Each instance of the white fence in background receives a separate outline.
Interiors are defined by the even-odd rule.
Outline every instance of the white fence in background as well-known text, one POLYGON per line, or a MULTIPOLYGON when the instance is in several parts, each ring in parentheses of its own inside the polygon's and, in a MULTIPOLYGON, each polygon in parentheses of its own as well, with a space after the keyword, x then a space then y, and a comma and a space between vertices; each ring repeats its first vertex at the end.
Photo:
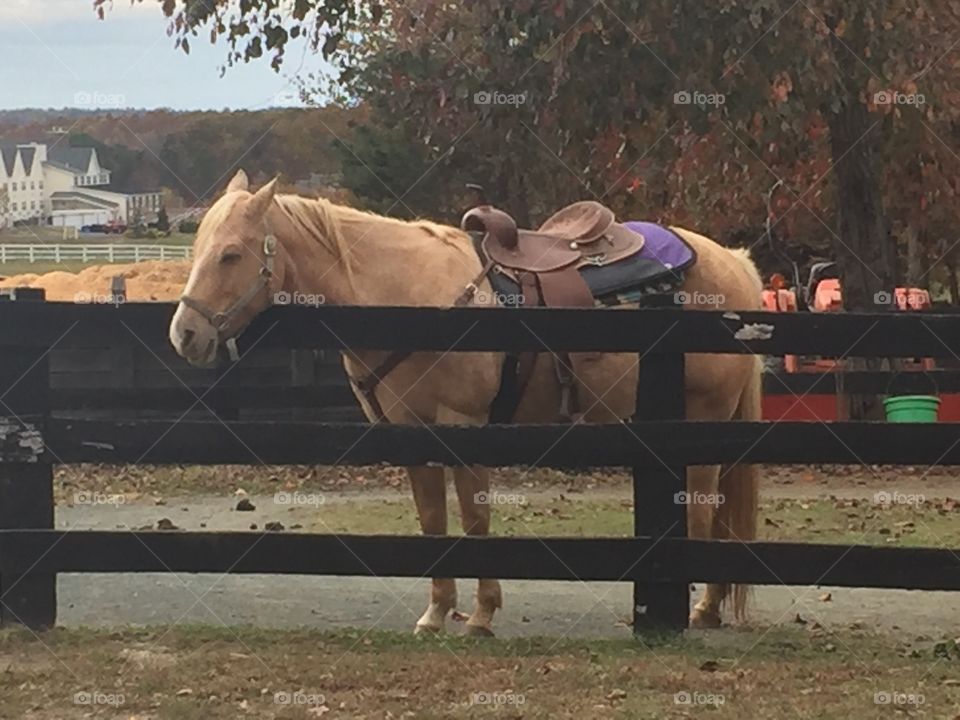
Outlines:
POLYGON ((115 244, 0 244, 0 264, 10 262, 89 262, 126 263, 147 260, 175 260, 190 259, 192 247, 177 245, 115 244))

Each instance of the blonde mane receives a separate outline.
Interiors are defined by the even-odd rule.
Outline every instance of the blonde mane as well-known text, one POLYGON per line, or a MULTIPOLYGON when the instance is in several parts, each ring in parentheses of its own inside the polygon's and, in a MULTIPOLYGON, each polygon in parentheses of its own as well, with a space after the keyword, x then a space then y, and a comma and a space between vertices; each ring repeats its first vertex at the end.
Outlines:
POLYGON ((349 224, 365 226, 375 223, 389 229, 394 226, 399 236, 407 235, 404 231, 417 230, 454 247, 472 252, 472 246, 468 235, 457 228, 421 219, 403 220, 336 204, 324 198, 308 198, 295 195, 276 195, 277 203, 290 219, 318 241, 344 263, 348 276, 352 278, 352 271, 349 245, 344 236, 343 226, 349 224))

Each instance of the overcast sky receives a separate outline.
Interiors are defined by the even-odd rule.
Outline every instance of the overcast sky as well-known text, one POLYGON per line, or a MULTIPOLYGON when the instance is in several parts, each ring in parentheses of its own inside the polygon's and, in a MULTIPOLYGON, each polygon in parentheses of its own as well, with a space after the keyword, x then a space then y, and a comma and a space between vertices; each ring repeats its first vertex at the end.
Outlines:
POLYGON ((229 69, 222 79, 219 71, 226 57, 226 45, 212 46, 206 38, 193 38, 189 57, 174 47, 174 41, 166 34, 168 23, 157 0, 150 0, 131 6, 128 0, 116 0, 105 21, 97 20, 90 0, 0 0, 0 109, 125 106, 141 108, 206 109, 261 109, 269 106, 298 104, 291 78, 297 72, 315 71, 324 67, 319 58, 303 51, 303 44, 288 49, 287 66, 278 76, 265 60, 229 69))

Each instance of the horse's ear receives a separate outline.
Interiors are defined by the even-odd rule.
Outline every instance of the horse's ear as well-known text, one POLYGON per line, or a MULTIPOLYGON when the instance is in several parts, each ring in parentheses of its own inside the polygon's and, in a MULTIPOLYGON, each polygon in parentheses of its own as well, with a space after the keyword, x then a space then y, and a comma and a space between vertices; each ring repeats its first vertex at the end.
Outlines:
POLYGON ((255 217, 261 217, 266 213, 275 196, 278 179, 277 177, 254 194, 249 206, 249 212, 255 217))
POLYGON ((226 193, 237 191, 246 191, 249 187, 249 180, 247 175, 243 169, 240 169, 231 180, 226 189, 226 193))

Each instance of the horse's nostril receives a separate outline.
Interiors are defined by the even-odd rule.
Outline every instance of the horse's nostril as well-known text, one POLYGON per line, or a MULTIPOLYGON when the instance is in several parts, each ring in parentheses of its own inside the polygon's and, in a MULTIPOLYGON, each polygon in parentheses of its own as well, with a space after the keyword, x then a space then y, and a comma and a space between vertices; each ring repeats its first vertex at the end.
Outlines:
POLYGON ((182 331, 182 348, 188 348, 195 336, 195 331, 187 329, 182 331))

